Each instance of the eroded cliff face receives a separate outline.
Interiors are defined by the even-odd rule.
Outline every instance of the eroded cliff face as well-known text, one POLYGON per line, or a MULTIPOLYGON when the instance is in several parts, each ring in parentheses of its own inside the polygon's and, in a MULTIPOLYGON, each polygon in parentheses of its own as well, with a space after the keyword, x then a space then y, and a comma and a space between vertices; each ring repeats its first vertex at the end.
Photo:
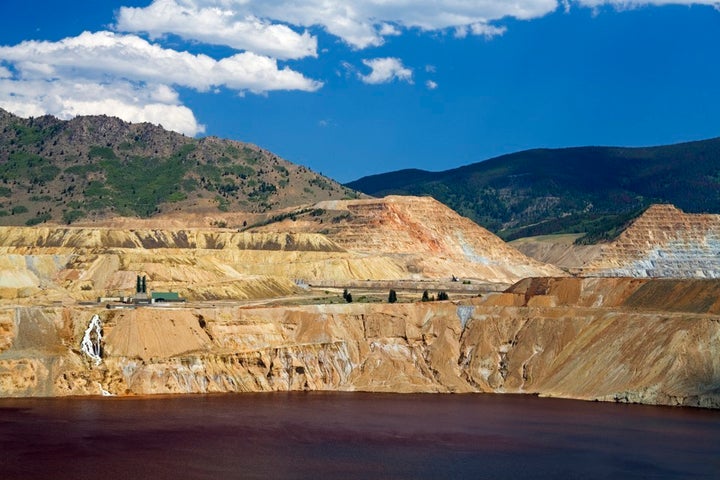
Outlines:
POLYGON ((78 307, 14 307, 0 310, 0 393, 4 396, 94 395, 104 393, 120 395, 297 390, 328 390, 390 392, 480 392, 521 393, 592 400, 720 407, 720 321, 709 295, 720 290, 718 281, 678 281, 673 284, 653 280, 557 278, 526 280, 507 292, 466 301, 405 304, 358 304, 260 308, 219 307, 213 308, 106 310, 78 307), (102 357, 97 363, 81 349, 82 340, 94 314, 102 323, 102 357), (655 305, 649 299, 669 293, 696 294, 696 301, 655 305))

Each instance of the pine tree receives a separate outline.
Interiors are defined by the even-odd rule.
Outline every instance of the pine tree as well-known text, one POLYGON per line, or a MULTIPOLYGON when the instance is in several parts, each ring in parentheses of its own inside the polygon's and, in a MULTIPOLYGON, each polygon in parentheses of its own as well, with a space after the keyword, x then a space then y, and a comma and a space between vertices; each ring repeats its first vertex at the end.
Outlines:
POLYGON ((395 291, 396 290, 391 289, 389 292, 388 301, 389 303, 393 303, 397 302, 397 295, 395 291))

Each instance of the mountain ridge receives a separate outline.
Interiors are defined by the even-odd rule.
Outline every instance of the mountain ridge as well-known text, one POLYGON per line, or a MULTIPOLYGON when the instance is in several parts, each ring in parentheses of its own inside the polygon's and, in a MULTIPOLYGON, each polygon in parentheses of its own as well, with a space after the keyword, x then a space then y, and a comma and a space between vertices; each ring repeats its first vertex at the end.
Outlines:
POLYGON ((652 203, 671 203, 686 211, 696 213, 720 212, 720 137, 704 140, 654 147, 572 147, 557 149, 540 148, 508 154, 448 170, 435 172, 414 169, 397 171, 365 177, 345 185, 373 196, 393 194, 430 195, 509 241, 523 236, 556 233, 577 233, 599 230, 598 239, 603 239, 603 231, 614 228, 639 214, 652 203))
POLYGON ((193 212, 210 212, 241 211, 258 214, 273 210, 330 199, 353 198, 356 194, 336 182, 305 167, 291 163, 256 145, 213 137, 193 138, 146 123, 131 124, 109 116, 80 116, 67 121, 48 116, 25 119, 0 110, 0 225, 34 225, 46 222, 70 224, 78 220, 125 216, 145 218, 174 211, 193 212))

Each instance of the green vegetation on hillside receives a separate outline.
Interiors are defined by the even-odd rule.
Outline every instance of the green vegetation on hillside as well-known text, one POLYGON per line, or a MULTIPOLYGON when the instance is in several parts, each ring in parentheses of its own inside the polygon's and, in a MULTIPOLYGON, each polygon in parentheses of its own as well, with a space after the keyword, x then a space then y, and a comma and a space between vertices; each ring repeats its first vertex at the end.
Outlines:
POLYGON ((720 213, 720 138, 710 140, 653 148, 615 148, 595 147, 531 150, 503 156, 455 169, 441 172, 407 170, 366 177, 346 185, 373 196, 392 194, 429 195, 508 240, 526 236, 559 233, 588 233, 580 242, 591 243, 611 239, 621 231, 624 225, 652 203, 671 203, 687 212, 720 213))
POLYGON ((89 198, 91 205, 99 207, 112 207, 121 215, 137 215, 141 217, 147 217, 158 211, 158 205, 164 202, 176 202, 187 198, 186 194, 182 191, 184 183, 182 181, 190 166, 188 155, 196 149, 194 144, 184 146, 171 156, 163 158, 133 156, 122 162, 111 148, 91 146, 89 154, 90 158, 99 157, 100 161, 97 165, 97 171, 104 172, 105 182, 90 181, 84 195, 89 198))
POLYGON ((6 183, 11 180, 17 180, 24 179, 33 184, 44 184, 54 179, 60 171, 58 167, 54 165, 46 158, 30 153, 20 151, 11 153, 8 157, 8 161, 0 165, 0 181, 6 183))
POLYGON ((645 211, 646 207, 636 210, 620 214, 583 214, 569 215, 561 218, 553 219, 532 225, 504 231, 503 238, 507 241, 512 241, 521 238, 555 234, 584 234, 573 243, 587 245, 611 241, 618 237, 631 222, 645 211))
POLYGON ((86 217, 101 217, 118 215, 148 217, 164 211, 188 209, 230 211, 238 210, 260 213, 315 201, 342 198, 354 193, 331 180, 319 176, 306 168, 293 165, 264 150, 248 144, 214 138, 192 139, 149 124, 131 124, 106 116, 78 117, 70 121, 62 121, 49 116, 24 119, 0 111, 0 194, 2 213, 0 223, 20 225, 47 222, 74 223, 86 217))

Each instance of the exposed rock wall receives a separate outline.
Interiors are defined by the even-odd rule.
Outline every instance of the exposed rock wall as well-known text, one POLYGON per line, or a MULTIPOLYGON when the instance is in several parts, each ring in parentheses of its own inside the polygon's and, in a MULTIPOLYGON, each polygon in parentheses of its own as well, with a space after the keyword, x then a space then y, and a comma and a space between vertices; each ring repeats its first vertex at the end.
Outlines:
POLYGON ((454 211, 431 197, 390 196, 380 199, 320 202, 316 207, 346 213, 339 216, 341 220, 325 227, 328 236, 336 243, 347 249, 360 252, 404 256, 414 269, 429 277, 449 277, 453 275, 502 283, 513 283, 522 278, 533 276, 562 275, 561 271, 556 267, 533 260, 507 244, 495 235, 454 211))
POLYGON ((98 310, 78 307, 28 308, 19 307, 0 309, 0 393, 4 396, 82 395, 107 393, 120 395, 295 390, 357 390, 383 392, 479 392, 522 393, 595 400, 720 407, 720 319, 706 297, 720 288, 716 281, 696 285, 692 280, 673 284, 653 280, 564 278, 528 280, 507 292, 459 303, 367 304, 256 308, 98 310), (79 350, 80 341, 94 313, 101 317, 104 337, 102 361, 98 366, 79 350), (653 308, 645 299, 671 292, 687 295, 695 292, 698 300, 653 308))
POLYGON ((671 205, 653 205, 630 226, 613 242, 603 246, 599 255, 581 269, 584 275, 680 278, 720 278, 720 215, 704 214, 687 214, 671 205))
POLYGON ((0 227, 0 246, 29 249, 71 248, 76 249, 149 249, 251 250, 320 252, 340 252, 344 250, 322 235, 310 233, 285 233, 271 234, 239 232, 217 229, 127 229, 80 227, 0 227))
POLYGON ((401 261, 380 255, 370 256, 348 252, 322 235, 310 233, 242 233, 223 230, 126 230, 103 228, 40 227, 36 228, 0 227, 0 299, 30 299, 36 297, 53 301, 89 300, 104 296, 128 295, 134 292, 136 275, 148 275, 154 290, 175 290, 187 299, 247 299, 286 296, 297 292, 296 279, 315 281, 322 279, 339 280, 376 278, 392 280, 411 276, 406 267, 401 261))

